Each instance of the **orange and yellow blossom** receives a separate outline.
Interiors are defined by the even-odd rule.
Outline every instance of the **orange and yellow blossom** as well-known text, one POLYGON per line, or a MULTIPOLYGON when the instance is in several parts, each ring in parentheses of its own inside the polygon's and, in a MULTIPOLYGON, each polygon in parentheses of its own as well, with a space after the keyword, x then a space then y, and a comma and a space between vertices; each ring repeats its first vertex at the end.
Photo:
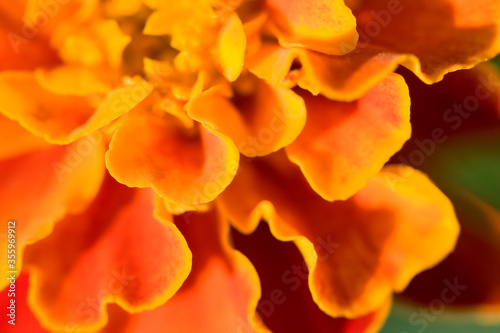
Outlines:
MULTIPOLYGON (((496 55, 500 50, 500 2, 483 0, 471 5, 464 1, 290 1, 156 0, 56 1, 51 3, 21 0, 1 5, 0 118, 2 146, 0 150, 2 221, 16 220, 17 271, 29 274, 28 304, 43 329, 55 332, 167 332, 267 332, 271 328, 257 305, 261 295, 259 276, 249 259, 231 246, 230 225, 246 235, 255 231, 262 219, 267 222, 275 239, 294 242, 306 262, 311 317, 321 318, 315 331, 374 332, 383 324, 393 293, 402 291, 416 274, 439 263, 454 248, 459 229, 451 203, 425 175, 406 166, 384 166, 411 136, 409 91, 404 79, 393 72, 401 63, 427 83, 439 82, 447 72, 469 68, 496 55), (321 246, 326 239, 340 245, 326 255, 321 246), (48 20, 28 23, 37 16, 48 20), (27 25, 36 30, 27 36, 27 25)), ((2 238, 2 251, 7 251, 7 242, 2 238)))

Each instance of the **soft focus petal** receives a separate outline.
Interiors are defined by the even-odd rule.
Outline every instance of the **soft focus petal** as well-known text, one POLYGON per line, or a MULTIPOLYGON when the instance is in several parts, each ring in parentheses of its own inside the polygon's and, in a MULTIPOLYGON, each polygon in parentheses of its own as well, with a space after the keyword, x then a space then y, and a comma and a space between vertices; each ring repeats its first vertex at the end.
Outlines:
POLYGON ((221 196, 220 204, 224 212, 237 228, 245 232, 253 231, 261 216, 269 221, 272 233, 280 240, 295 240, 310 269, 309 284, 313 298, 321 309, 332 316, 356 317, 373 311, 384 303, 393 291, 402 291, 415 274, 436 264, 453 249, 458 232, 458 226, 451 203, 426 177, 403 166, 388 168, 368 182, 367 186, 347 201, 327 202, 314 193, 302 177, 297 167, 291 166, 283 155, 277 153, 266 158, 254 159, 250 164, 243 161, 237 178, 221 196), (396 182, 393 180, 409 173, 404 182, 396 182), (420 240, 412 243, 411 238, 420 240))
MULTIPOLYGON (((52 231, 54 224, 64 217, 68 213, 78 213, 85 209, 96 194, 100 186, 104 172, 104 148, 101 142, 97 142, 90 138, 83 138, 68 146, 52 146, 23 155, 0 161, 0 201, 1 205, 0 217, 3 221, 16 220, 16 255, 17 272, 21 270, 22 259, 25 246, 45 237, 52 231)), ((1 239, 1 250, 7 253, 7 242, 6 237, 1 239)), ((0 263, 3 272, 16 269, 7 269, 7 262, 3 259, 0 263)), ((4 278, 0 283, 4 287, 7 282, 4 278)))
POLYGON ((97 20, 91 24, 69 35, 65 35, 60 42, 60 53, 62 58, 66 63, 90 67, 95 66, 108 66, 113 68, 121 65, 122 61, 122 56, 124 49, 132 38, 122 32, 116 21, 112 20, 97 20))
POLYGON ((108 15, 115 17, 130 16, 134 15, 141 9, 144 4, 144 0, 107 0, 103 5, 104 9, 108 15))
MULTIPOLYGON (((54 94, 42 88, 36 80, 34 74, 27 72, 2 72, 0 76, 0 112, 6 116, 17 121, 35 135, 41 136, 50 142, 60 144, 69 143, 100 128, 133 108, 149 95, 153 87, 148 83, 143 81, 136 82, 127 87, 116 89, 101 97, 102 102, 98 96, 92 95, 87 96, 59 95, 54 94), (98 100, 96 105, 94 99, 98 100)), ((83 87, 87 84, 82 82, 83 87)), ((57 84, 53 82, 49 84, 57 84)))
POLYGON ((21 0, 24 7, 24 15, 25 19, 31 27, 35 26, 36 30, 48 35, 54 34, 56 30, 69 23, 74 25, 83 22, 90 17, 95 10, 98 4, 98 0, 73 0, 69 1, 65 0, 53 2, 46 2, 35 0, 21 0))
POLYGON ((50 67, 54 66, 60 62, 57 52, 50 47, 50 41, 48 36, 32 29, 33 25, 29 25, 23 20, 24 10, 24 1, 10 1, 0 4, 0 70, 30 70, 39 67, 50 67))
POLYGON ((171 297, 180 287, 186 278, 191 268, 191 254, 184 239, 177 228, 170 222, 157 220, 154 216, 154 192, 148 189, 130 189, 117 183, 111 177, 107 177, 99 194, 88 210, 80 214, 68 216, 56 226, 50 236, 29 247, 25 257, 30 275, 31 287, 29 291, 29 303, 44 327, 57 331, 77 327, 82 330, 94 330, 104 325, 107 320, 105 308, 106 303, 117 303, 126 310, 135 312, 157 307, 171 297))
POLYGON ((473 2, 466 0, 406 1, 364 0, 355 13, 360 34, 360 46, 366 45, 399 54, 406 54, 411 56, 403 64, 414 72, 422 80, 427 83, 431 83, 441 80, 444 74, 461 69, 470 68, 479 63, 495 56, 500 50, 500 2, 493 0, 481 0, 473 2))
POLYGON ((350 103, 332 101, 320 96, 315 97, 306 92, 300 93, 306 102, 307 114, 307 124, 297 140, 286 148, 288 155, 293 162, 300 166, 305 176, 315 191, 328 201, 346 199, 363 187, 369 179, 376 175, 393 154, 399 150, 410 136, 410 101, 407 87, 402 77, 393 74, 376 86, 360 99, 350 103))
POLYGON ((143 110, 132 113, 119 124, 110 144, 110 148, 106 156, 108 169, 113 177, 126 185, 140 188, 151 187, 163 198, 172 203, 186 205, 205 203, 213 200, 231 181, 237 172, 239 155, 237 149, 229 139, 201 128, 195 127, 187 129, 180 125, 174 117, 166 114, 162 116, 143 110))
POLYGON ((203 332, 209 333, 232 332, 268 332, 260 323, 254 312, 260 295, 260 286, 258 277, 252 265, 246 257, 231 248, 228 241, 228 223, 221 220, 213 211, 205 214, 189 213, 175 218, 175 222, 185 237, 193 253, 193 269, 185 283, 175 296, 164 305, 152 311, 135 314, 129 314, 115 307, 110 312, 110 324, 101 332, 141 333, 146 331, 153 333, 173 332, 180 333, 203 332))
POLYGON ((86 96, 92 94, 104 94, 111 90, 113 83, 117 84, 116 75, 109 71, 103 73, 103 68, 89 68, 73 66, 60 66, 51 70, 39 69, 34 72, 37 82, 41 88, 57 95, 86 96))
POLYGON ((214 91, 208 91, 193 101, 188 109, 189 115, 194 119, 201 122, 205 127, 225 134, 235 143, 241 153, 247 156, 262 156, 278 150, 293 142, 304 127, 306 115, 306 110, 302 98, 289 89, 282 87, 273 87, 259 80, 249 78, 251 88, 249 92, 237 93, 230 100, 214 91))
POLYGON ((0 142, 9 144, 0 144, 0 160, 3 160, 19 156, 29 152, 43 148, 48 147, 50 144, 40 138, 33 135, 23 128, 16 122, 11 120, 0 114, 0 142))
POLYGON ((268 0, 266 3, 270 10, 273 20, 277 27, 276 31, 281 44, 285 46, 299 46, 327 54, 344 54, 352 50, 356 44, 358 36, 356 32, 356 20, 351 11, 342 0, 333 0, 329 1, 323 0, 316 1, 298 0, 293 1, 279 0, 268 0), (350 49, 341 46, 345 44, 354 46, 350 49))

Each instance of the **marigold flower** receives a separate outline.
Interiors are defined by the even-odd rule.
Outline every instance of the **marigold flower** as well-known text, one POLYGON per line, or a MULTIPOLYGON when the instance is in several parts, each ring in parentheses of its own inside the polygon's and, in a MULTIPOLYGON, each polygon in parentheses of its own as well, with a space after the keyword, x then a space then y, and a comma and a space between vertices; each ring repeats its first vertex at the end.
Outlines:
MULTIPOLYGON (((500 53, 500 1, 478 0, 472 5, 462 0, 417 1, 191 0, 170 1, 148 0, 17 0, 0 5, 0 167, 0 220, 12 224, 0 246, 3 254, 15 253, 0 265, 11 279, 2 279, 3 299, 10 305, 10 290, 17 287, 16 306, 4 326, 15 332, 15 325, 29 332, 303 332, 378 332, 388 315, 394 292, 402 292, 417 274, 439 264, 455 247, 460 229, 453 205, 440 188, 459 203, 444 179, 439 189, 413 162, 398 161, 396 155, 411 136, 413 120, 427 113, 418 105, 410 110, 410 99, 426 99, 408 89, 406 81, 416 80, 409 74, 394 73, 401 64, 428 85, 442 80, 446 73, 470 68, 500 53), (294 296, 268 287, 277 279, 287 286, 294 296), (282 320, 283 316, 302 316, 308 319, 298 325, 282 320)), ((464 197, 494 219, 497 207, 470 188, 464 197)), ((439 173, 440 167, 421 168, 430 174, 439 173)), ((491 107, 498 121, 498 105, 491 107)))

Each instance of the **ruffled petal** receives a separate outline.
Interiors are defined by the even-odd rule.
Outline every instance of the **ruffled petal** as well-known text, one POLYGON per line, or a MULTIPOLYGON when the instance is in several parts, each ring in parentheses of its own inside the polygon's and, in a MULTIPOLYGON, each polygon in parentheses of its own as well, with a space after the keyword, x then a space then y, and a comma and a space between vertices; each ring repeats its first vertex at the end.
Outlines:
POLYGON ((256 315, 255 311, 260 294, 260 286, 258 276, 249 260, 240 253, 229 246, 228 238, 229 228, 227 223, 212 211, 204 214, 190 213, 175 217, 175 222, 185 237, 193 253, 193 269, 188 279, 175 296, 164 305, 152 311, 135 314, 129 314, 115 307, 110 310, 110 321, 108 325, 102 332, 140 333, 145 331, 153 333, 172 332, 182 333, 201 332, 211 333, 230 332, 269 332, 262 325, 256 315))
POLYGON ((407 59, 407 56, 395 54, 367 48, 359 53, 353 52, 342 57, 338 56, 332 56, 301 50, 299 58, 302 68, 296 82, 300 87, 309 91, 315 95, 321 94, 331 99, 341 101, 352 101, 361 97, 377 84, 382 81, 386 76, 397 68, 399 64, 407 59))
POLYGON ((408 167, 388 167, 377 176, 368 182, 367 186, 347 201, 327 202, 313 192, 301 175, 299 169, 291 165, 282 154, 277 153, 268 157, 255 159, 250 164, 242 159, 240 172, 235 180, 221 196, 219 202, 222 210, 239 230, 246 232, 254 230, 261 217, 269 221, 272 233, 280 240, 294 240, 301 251, 310 270, 309 285, 314 300, 323 311, 332 316, 358 317, 373 311, 382 305, 394 291, 402 291, 415 274, 436 264, 453 249, 459 229, 451 203, 426 177, 417 171, 411 172, 408 167), (393 181, 403 178, 404 182, 393 181), (408 241, 417 238, 418 242, 408 241))
POLYGON ((217 40, 217 48, 219 60, 222 70, 223 75, 231 82, 235 81, 238 77, 243 69, 244 59, 246 47, 246 37, 241 20, 234 12, 224 24, 219 32, 217 40))
MULTIPOLYGON (((0 268, 4 271, 21 271, 22 259, 25 246, 47 236, 53 228, 54 224, 64 217, 68 213, 75 214, 85 209, 98 191, 104 174, 104 148, 102 142, 96 141, 92 138, 87 137, 67 146, 52 146, 23 155, 0 161, 0 201, 1 205, 0 217, 3 221, 16 220, 16 269, 7 269, 7 264, 5 260, 0 261, 0 268)), ((1 250, 7 253, 7 239, 1 239, 1 250)), ((2 279, 0 286, 5 286, 7 282, 2 279)))
POLYGON ((334 54, 341 55, 350 51, 355 47, 358 36, 356 30, 356 20, 351 11, 342 0, 336 0, 330 1, 322 0, 313 2, 305 0, 285 1, 287 0, 268 0, 266 3, 270 10, 273 21, 276 26, 275 32, 281 44, 288 47, 293 46, 298 46, 321 52, 327 54, 334 54), (345 44, 353 46, 349 49, 341 46, 345 44))
POLYGON ((325 199, 331 201, 341 199, 346 199, 365 186, 366 182, 380 171, 389 158, 400 149, 411 134, 410 117, 410 101, 408 89, 402 77, 394 74, 388 77, 357 101, 349 103, 332 101, 321 96, 313 96, 302 90, 301 95, 305 101, 308 114, 306 126, 296 141, 285 148, 290 159, 299 166, 314 190, 325 199))
POLYGON ((360 34, 360 46, 366 45, 399 54, 406 54, 410 56, 403 64, 414 72, 422 80, 427 83, 440 81, 447 72, 470 68, 479 63, 494 57, 500 50, 500 2, 493 0, 483 0, 472 2, 465 0, 409 1, 400 1, 388 2, 384 0, 363 1, 355 13, 360 34))
POLYGON ((127 310, 134 312, 154 308, 162 304, 178 290, 188 275, 191 267, 191 253, 179 230, 170 222, 164 220, 160 221, 154 217, 154 192, 148 189, 130 189, 117 183, 111 177, 107 177, 99 194, 88 210, 80 214, 68 216, 56 226, 50 236, 29 247, 25 257, 30 277, 29 304, 39 319, 43 326, 54 331, 62 331, 70 327, 88 331, 99 329, 107 322, 106 303, 116 303, 127 310))
MULTIPOLYGON (((17 121, 35 135, 44 137, 49 142, 59 144, 67 144, 98 129, 132 109, 149 95, 153 87, 149 83, 139 80, 126 87, 114 90, 103 96, 99 95, 78 96, 70 95, 57 95, 42 88, 36 79, 34 73, 24 72, 2 72, 0 76, 0 112, 6 116, 17 121)), ((56 78, 46 83, 54 89, 60 86, 56 78)), ((93 89, 82 82, 83 89, 93 89)))
POLYGON ((303 99, 288 88, 280 87, 273 87, 260 80, 249 77, 250 92, 244 91, 238 93, 230 99, 218 93, 217 89, 208 90, 190 103, 188 107, 188 113, 194 119, 202 123, 207 129, 216 131, 228 136, 236 145, 241 153, 250 157, 267 155, 288 145, 295 140, 305 125, 306 117, 306 111, 303 99))
POLYGON ((274 43, 263 43, 261 48, 247 60, 247 65, 250 71, 259 77, 274 85, 297 85, 315 95, 321 94, 330 99, 340 101, 352 101, 361 97, 370 89, 381 81, 398 67, 398 65, 406 60, 409 56, 385 52, 375 49, 366 48, 362 50, 357 50, 343 56, 333 56, 298 48, 283 48, 274 43), (300 64, 300 68, 291 70, 290 69, 294 61, 300 64))
POLYGON ((262 282, 262 296, 257 307, 257 312, 272 332, 355 333, 371 333, 378 332, 387 317, 391 303, 390 299, 379 309, 366 315, 352 319, 342 318, 334 318, 322 312, 314 302, 308 287, 308 268, 301 254, 292 242, 282 242, 273 237, 265 223, 261 223, 257 229, 250 235, 243 235, 233 231, 233 240, 235 247, 248 257, 255 266, 262 282))
MULTIPOLYGON (((482 64, 472 69, 448 74, 441 82, 429 86, 423 83, 406 70, 402 71, 409 86, 412 100, 412 115, 413 135, 400 152, 393 157, 392 162, 409 164, 426 172, 450 199, 454 205, 462 229, 455 250, 439 265, 416 276, 402 297, 421 304, 425 307, 443 302, 447 310, 473 310, 479 318, 491 312, 498 313, 500 302, 500 203, 498 195, 500 188, 498 173, 500 162, 498 151, 500 147, 500 114, 499 110, 500 92, 500 77, 494 67, 482 64)), ((415 320, 423 319, 420 314, 415 320)))
POLYGON ((224 136, 206 130, 197 126, 191 129, 187 129, 180 125, 174 117, 169 115, 157 115, 144 110, 139 110, 130 114, 118 125, 111 142, 106 157, 108 171, 120 182, 133 187, 152 187, 163 198, 174 204, 191 205, 204 203, 212 201, 231 182, 237 171, 239 156, 237 149, 231 141, 224 136))

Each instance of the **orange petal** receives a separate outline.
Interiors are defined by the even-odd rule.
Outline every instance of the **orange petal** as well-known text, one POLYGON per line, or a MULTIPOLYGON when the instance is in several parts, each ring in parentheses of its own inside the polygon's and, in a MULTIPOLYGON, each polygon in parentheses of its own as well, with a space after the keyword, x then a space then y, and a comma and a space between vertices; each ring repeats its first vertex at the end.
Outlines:
POLYGON ((50 333, 41 327, 38 321, 29 308, 27 302, 27 293, 29 285, 28 280, 28 274, 21 274, 15 282, 15 285, 13 289, 15 296, 13 295, 10 287, 5 288, 0 294, 0 306, 4 309, 8 308, 6 311, 7 317, 0 323, 0 327, 3 333, 16 333, 20 332, 41 333, 50 333), (13 316, 11 317, 10 315, 13 307, 13 316), (11 305, 12 299, 14 302, 14 306, 11 305))
POLYGON ((343 56, 332 56, 297 48, 284 48, 272 43, 263 43, 261 48, 247 60, 247 65, 250 71, 259 77, 274 85, 289 85, 288 81, 293 85, 297 84, 302 88, 308 90, 314 95, 321 94, 331 99, 339 101, 352 101, 359 98, 397 68, 400 63, 406 61, 407 56, 381 52, 377 50, 368 48, 352 52, 343 56), (301 68, 290 71, 294 59, 300 63, 301 68))
POLYGON ((58 29, 65 28, 64 26, 69 22, 70 25, 81 23, 90 18, 90 17, 95 11, 98 4, 98 0, 58 0, 54 2, 34 0, 22 0, 24 8, 24 18, 28 24, 26 25, 35 25, 37 30, 47 35, 52 35, 56 33, 58 29))
POLYGON ((53 69, 39 69, 35 70, 35 77, 41 88, 54 94, 76 96, 86 96, 92 94, 105 94, 112 89, 112 83, 119 83, 115 75, 111 70, 102 68, 89 68, 74 66, 60 66, 53 69))
POLYGON ((217 40, 217 49, 219 58, 219 62, 222 68, 223 75, 231 82, 235 81, 240 74, 243 68, 246 45, 246 36, 243 29, 243 25, 237 14, 233 13, 224 24, 219 32, 217 40))
POLYGON ((20 1, 14 2, 5 2, 0 5, 0 71, 9 70, 30 70, 39 67, 50 67, 54 66, 60 62, 57 52, 51 48, 49 38, 45 35, 34 29, 23 20, 25 8, 24 4, 20 1))
MULTIPOLYGON (((102 143, 87 137, 67 146, 53 146, 10 159, 0 161, 0 201, 2 206, 0 210, 0 217, 3 221, 16 220, 16 231, 17 269, 7 269, 7 261, 1 260, 0 265, 1 271, 16 270, 20 273, 23 254, 25 246, 47 236, 51 231, 55 223, 64 217, 68 213, 77 213, 84 210, 97 193, 104 173, 104 148, 102 143)), ((1 241, 1 250, 7 253, 7 240, 3 237, 1 241)), ((2 287, 7 283, 3 279, 0 283, 2 287)))
POLYGON ((40 138, 33 135, 23 128, 16 122, 9 119, 2 115, 0 115, 0 142, 5 143, 0 146, 0 160, 3 160, 16 157, 32 151, 44 148, 50 146, 47 142, 40 138))
POLYGON ((66 63, 88 67, 99 66, 106 66, 114 68, 121 66, 123 52, 128 43, 131 41, 131 37, 122 32, 117 22, 113 20, 96 20, 95 22, 77 31, 70 34, 64 35, 58 43, 61 57, 66 63))
MULTIPOLYGON (((149 95, 152 89, 151 85, 143 81, 136 82, 127 87, 117 89, 104 96, 98 97, 93 95, 85 96, 72 96, 57 95, 43 89, 37 82, 33 73, 25 72, 2 72, 0 76, 0 112, 8 117, 17 121, 24 127, 34 134, 43 137, 50 142, 60 144, 69 143, 100 128, 133 108, 149 95), (103 100, 95 108, 96 98, 103 100)), ((55 81, 50 82, 55 90, 59 82, 55 81)))
POLYGON ((401 291, 417 273, 436 264, 453 249, 459 229, 451 203, 426 177, 417 171, 411 172, 408 167, 388 167, 376 177, 369 181, 366 187, 346 201, 326 202, 310 189, 297 167, 292 166, 280 152, 265 158, 256 158, 250 163, 242 160, 239 174, 218 201, 225 214, 239 230, 246 232, 252 231, 261 217, 268 219, 272 233, 280 240, 294 240, 301 251, 310 270, 309 285, 314 300, 323 311, 332 316, 358 317, 373 311, 382 305, 394 291, 401 291), (393 181, 407 175, 404 182, 393 181), (261 212, 254 212, 257 207, 261 212))
POLYGON ((215 89, 209 90, 191 102, 188 108, 189 115, 194 119, 201 122, 208 129, 222 133, 232 139, 242 154, 253 157, 266 155, 282 148, 294 141, 304 127, 306 115, 305 105, 302 98, 289 89, 282 87, 274 87, 254 78, 248 77, 249 83, 251 87, 249 91, 236 92, 235 96, 229 100, 224 96, 220 96, 215 89))
POLYGON ((322 54, 306 51, 300 53, 299 58, 302 68, 298 76, 297 83, 302 88, 308 90, 315 95, 320 93, 328 98, 340 101, 351 101, 361 97, 370 89, 378 83, 382 81, 386 76, 397 68, 399 64, 408 58, 404 55, 399 55, 391 53, 382 52, 368 48, 359 52, 355 52, 348 54, 343 57, 337 56, 329 56, 322 54))
POLYGON ((191 1, 181 1, 170 2, 158 1, 147 1, 152 3, 147 3, 150 7, 157 8, 148 18, 144 28, 143 33, 147 35, 171 35, 171 41, 170 45, 177 50, 186 50, 189 56, 193 59, 195 54, 205 53, 206 56, 210 57, 210 49, 215 45, 220 22, 212 6, 211 1, 197 1, 195 6, 191 1))
POLYGON ((471 68, 478 63, 493 57, 500 52, 500 2, 493 0, 480 0, 473 3, 467 0, 406 1, 389 3, 385 0, 364 1, 357 11, 356 15, 360 37, 360 47, 366 45, 395 53, 412 55, 403 64, 410 69, 422 80, 427 83, 431 83, 441 80, 444 74, 461 69, 471 68))
POLYGON ((99 194, 88 210, 80 214, 68 216, 56 226, 50 236, 27 248, 26 257, 27 267, 30 272, 29 304, 45 328, 57 331, 66 330, 70 327, 85 330, 96 330, 107 323, 106 303, 116 303, 127 310, 135 312, 154 308, 162 304, 178 290, 186 278, 191 268, 191 254, 184 239, 177 228, 172 223, 162 220, 163 224, 154 217, 154 192, 148 189, 130 189, 117 183, 111 177, 107 177, 99 194))
POLYGON ((274 238, 266 224, 262 223, 251 235, 243 235, 233 231, 233 242, 236 248, 244 253, 255 266, 262 282, 262 296, 257 307, 257 311, 266 326, 273 332, 294 332, 337 333, 371 333, 378 332, 387 317, 391 303, 390 299, 379 309, 372 313, 352 319, 331 317, 320 310, 313 300, 307 284, 308 269, 301 254, 292 242, 281 242, 274 238))
POLYGON ((269 6, 273 20, 277 27, 276 32, 281 44, 288 47, 293 46, 298 46, 321 52, 327 54, 334 54, 341 55, 350 51, 355 47, 358 36, 356 30, 356 20, 351 11, 342 0, 333 0, 329 1, 323 0, 313 2, 305 0, 296 0, 292 1, 280 0, 270 0, 265 3, 269 6), (342 44, 354 45, 351 49, 345 49, 342 44))
POLYGON ((203 212, 204 212, 210 209, 210 204, 179 204, 170 202, 166 200, 163 200, 163 204, 164 204, 167 211, 172 214, 177 215, 183 214, 183 213, 192 211, 203 212))
POLYGON ((301 94, 305 101, 308 114, 306 126, 297 140, 286 148, 289 158, 300 167, 313 189, 325 199, 331 201, 341 199, 346 199, 365 186, 366 182, 380 171, 389 158, 401 148, 411 134, 410 117, 410 102, 408 89, 402 77, 393 73, 358 100, 350 103, 332 101, 320 96, 313 96, 303 90, 301 94))
POLYGON ((247 59, 247 66, 250 72, 254 74, 258 77, 265 80, 272 85, 278 85, 283 83, 292 65, 293 61, 297 58, 301 51, 295 48, 285 48, 273 43, 262 43, 258 51, 247 59))
POLYGON ((237 149, 231 141, 223 136, 211 132, 197 126, 189 130, 177 123, 175 118, 169 115, 159 116, 144 110, 139 110, 132 113, 119 124, 110 144, 106 157, 108 170, 120 182, 133 187, 152 187, 163 198, 174 204, 191 205, 205 203, 213 200, 232 180, 237 171, 239 156, 237 149))
POLYGON ((229 245, 229 228, 227 223, 212 211, 204 214, 190 213, 175 218, 175 222, 185 237, 193 253, 193 268, 190 275, 180 290, 164 305, 154 310, 135 314, 129 314, 115 307, 111 309, 109 325, 102 332, 140 333, 145 331, 153 333, 172 332, 180 333, 203 332, 209 333, 232 332, 269 332, 259 321, 255 314, 255 310, 260 294, 260 286, 258 277, 251 263, 240 253, 232 249, 229 245))
POLYGON ((138 13, 141 9, 144 4, 144 0, 111 0, 106 2, 102 5, 108 17, 123 17, 132 16, 138 13))

